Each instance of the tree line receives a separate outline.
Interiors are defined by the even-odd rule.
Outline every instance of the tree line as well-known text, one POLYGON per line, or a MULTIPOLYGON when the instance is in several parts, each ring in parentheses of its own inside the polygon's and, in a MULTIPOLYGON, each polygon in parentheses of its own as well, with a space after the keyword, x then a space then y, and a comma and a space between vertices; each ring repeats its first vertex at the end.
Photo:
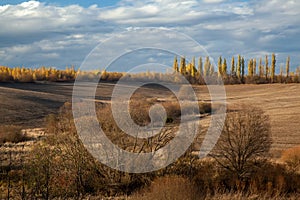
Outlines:
POLYGON ((290 56, 287 57, 285 67, 280 65, 280 73, 276 75, 276 56, 274 52, 271 56, 271 63, 269 63, 269 57, 267 54, 264 59, 264 61, 261 57, 258 61, 255 57, 250 59, 246 63, 246 59, 240 55, 236 58, 233 56, 229 65, 226 58, 219 57, 216 68, 212 63, 210 58, 207 56, 203 62, 202 57, 199 57, 197 66, 194 56, 191 61, 192 62, 186 63, 186 57, 180 57, 179 65, 177 55, 174 59, 173 66, 174 71, 183 75, 188 78, 189 82, 195 83, 202 84, 221 81, 226 84, 245 84, 254 83, 258 84, 265 83, 300 83, 300 67, 296 68, 295 72, 291 72, 290 67, 290 56))
POLYGON ((227 84, 244 84, 283 83, 300 83, 300 66, 294 72, 290 70, 290 56, 287 57, 285 66, 281 65, 279 74, 276 74, 276 55, 273 53, 270 61, 268 55, 258 60, 254 58, 247 61, 243 56, 239 55, 231 58, 231 63, 229 64, 225 58, 219 57, 217 64, 215 67, 208 56, 204 59, 200 56, 196 65, 196 57, 192 58, 191 62, 187 62, 186 57, 174 58, 172 75, 175 75, 166 79, 165 75, 170 75, 167 73, 156 73, 148 72, 137 74, 128 74, 120 72, 108 72, 105 70, 83 71, 79 70, 75 70, 74 66, 68 67, 64 70, 60 70, 52 67, 48 68, 43 66, 35 69, 22 67, 18 67, 12 68, 4 66, 0 66, 0 82, 24 82, 47 81, 57 82, 62 81, 74 81, 76 78, 82 80, 95 80, 100 79, 106 81, 117 81, 126 74, 131 79, 135 80, 141 78, 148 78, 172 81, 176 81, 176 75, 180 74, 184 75, 192 84, 218 84, 222 83, 227 84))
POLYGON ((77 72, 73 66, 72 67, 68 67, 67 66, 65 70, 59 70, 55 68, 50 67, 50 68, 43 66, 39 68, 35 69, 22 67, 18 67, 12 68, 4 66, 0 66, 0 82, 24 82, 45 81, 67 81, 74 80, 75 77, 77 72))

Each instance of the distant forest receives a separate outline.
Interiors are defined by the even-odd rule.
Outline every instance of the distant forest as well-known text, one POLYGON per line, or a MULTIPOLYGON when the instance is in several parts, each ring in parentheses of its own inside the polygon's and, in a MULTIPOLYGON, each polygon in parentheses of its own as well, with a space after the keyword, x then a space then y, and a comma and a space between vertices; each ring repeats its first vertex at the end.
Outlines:
POLYGON ((81 80, 95 80, 100 79, 104 81, 118 81, 121 77, 126 76, 134 79, 134 80, 143 78, 172 81, 177 81, 176 75, 183 74, 189 82, 193 84, 255 84, 278 83, 300 83, 300 66, 294 71, 290 71, 290 57, 287 57, 285 66, 280 66, 280 73, 276 75, 276 57, 274 53, 272 53, 270 61, 267 54, 264 59, 260 58, 259 60, 253 59, 246 60, 240 55, 236 58, 232 56, 230 65, 225 58, 219 57, 217 66, 213 65, 209 57, 206 57, 204 61, 202 57, 198 57, 198 62, 196 65, 196 57, 191 58, 193 59, 188 64, 185 57, 174 58, 172 75, 175 75, 173 80, 165 77, 171 73, 161 73, 147 72, 136 74, 128 74, 120 72, 94 71, 83 71, 77 70, 73 67, 68 67, 64 70, 60 70, 52 67, 41 67, 36 69, 21 67, 16 67, 12 68, 4 66, 0 66, 0 82, 21 82, 21 83, 41 81, 60 82, 73 81, 77 78, 81 80))

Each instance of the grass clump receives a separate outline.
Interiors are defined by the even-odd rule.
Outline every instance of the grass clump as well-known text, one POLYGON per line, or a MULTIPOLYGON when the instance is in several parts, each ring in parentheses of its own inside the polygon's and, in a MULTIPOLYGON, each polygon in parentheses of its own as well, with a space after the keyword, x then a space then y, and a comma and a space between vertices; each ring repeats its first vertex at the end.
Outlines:
POLYGON ((3 143, 10 142, 15 143, 22 142, 28 140, 28 137, 24 134, 21 132, 22 128, 20 126, 10 125, 1 125, 0 128, 0 144, 5 144, 3 143))

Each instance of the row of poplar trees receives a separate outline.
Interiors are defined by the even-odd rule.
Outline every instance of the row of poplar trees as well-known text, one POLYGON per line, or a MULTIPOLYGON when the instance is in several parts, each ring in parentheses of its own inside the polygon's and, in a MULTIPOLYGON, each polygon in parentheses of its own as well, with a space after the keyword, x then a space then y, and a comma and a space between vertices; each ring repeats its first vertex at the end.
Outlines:
POLYGON ((67 66, 65 70, 59 70, 54 68, 50 68, 42 67, 34 69, 30 68, 19 67, 11 68, 4 66, 0 66, 0 82, 24 82, 45 81, 61 81, 74 80, 75 76, 76 76, 76 72, 73 66, 69 69, 67 66))
MULTIPOLYGON (((203 62, 202 57, 199 57, 197 69, 195 62, 195 57, 193 57, 190 63, 186 63, 185 57, 180 57, 180 61, 179 65, 177 57, 174 57, 173 70, 191 78, 215 76, 224 80, 231 78, 237 79, 242 83, 244 83, 246 79, 261 78, 268 82, 272 83, 276 82, 276 57, 273 52, 270 65, 268 55, 265 56, 264 65, 261 57, 257 63, 257 59, 249 59, 247 67, 247 76, 245 72, 246 63, 245 59, 239 54, 236 60, 234 56, 232 56, 230 68, 228 66, 226 58, 222 59, 221 55, 218 60, 217 71, 215 71, 215 68, 211 62, 210 58, 206 56, 204 63, 203 62)), ((285 78, 288 78, 290 75, 290 57, 288 57, 286 61, 285 74, 285 78)), ((284 77, 283 72, 283 66, 280 69, 280 77, 284 77)))

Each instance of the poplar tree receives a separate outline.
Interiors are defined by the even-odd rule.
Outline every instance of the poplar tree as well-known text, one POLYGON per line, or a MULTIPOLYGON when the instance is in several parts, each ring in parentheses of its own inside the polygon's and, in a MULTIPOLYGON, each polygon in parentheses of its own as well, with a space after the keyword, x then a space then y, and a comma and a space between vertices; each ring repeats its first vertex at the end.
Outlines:
POLYGON ((251 79, 253 76, 253 59, 250 59, 248 63, 248 75, 251 79))
POLYGON ((265 58, 265 78, 268 79, 269 70, 268 63, 268 55, 266 55, 265 58))
POLYGON ((231 62, 231 75, 233 75, 235 71, 235 62, 234 57, 233 55, 231 62))
POLYGON ((244 57, 242 57, 241 62, 241 70, 242 82, 244 80, 245 68, 245 62, 244 57))
POLYGON ((227 62, 225 58, 224 59, 222 66, 222 75, 226 77, 227 75, 227 62))
POLYGON ((191 69, 190 68, 190 73, 192 77, 195 77, 196 70, 195 65, 195 57, 193 57, 192 60, 190 67, 191 69))
POLYGON ((208 76, 210 72, 210 64, 209 57, 207 56, 205 61, 204 68, 204 76, 208 76))
POLYGON ((237 71, 237 76, 240 80, 241 76, 241 57, 242 56, 238 55, 237 68, 236 73, 237 71))
POLYGON ((222 57, 220 56, 218 60, 218 77, 222 77, 222 73, 223 75, 222 70, 222 57))
POLYGON ((181 57, 180 62, 180 69, 179 69, 181 74, 185 75, 186 71, 186 66, 185 57, 181 57))
POLYGON ((259 63, 259 76, 262 77, 264 76, 264 70, 262 62, 262 58, 260 58, 259 63))
POLYGON ((254 59, 253 62, 253 75, 256 75, 256 70, 257 66, 256 59, 254 59))
POLYGON ((215 71, 213 64, 212 65, 209 61, 209 71, 210 69, 209 73, 210 71, 210 76, 213 76, 215 71))
POLYGON ((280 81, 282 84, 283 80, 283 65, 281 63, 280 68, 280 81))
POLYGON ((175 56, 173 64, 173 68, 175 72, 179 72, 178 64, 177 57, 178 56, 175 56))
POLYGON ((202 57, 200 57, 198 63, 198 70, 199 76, 203 75, 203 66, 202 57))
POLYGON ((274 52, 272 55, 272 59, 271 68, 272 69, 271 72, 271 82, 273 83, 275 79, 275 73, 276 59, 274 52))
POLYGON ((286 66, 286 76, 288 79, 289 75, 290 61, 290 56, 287 57, 286 66))

